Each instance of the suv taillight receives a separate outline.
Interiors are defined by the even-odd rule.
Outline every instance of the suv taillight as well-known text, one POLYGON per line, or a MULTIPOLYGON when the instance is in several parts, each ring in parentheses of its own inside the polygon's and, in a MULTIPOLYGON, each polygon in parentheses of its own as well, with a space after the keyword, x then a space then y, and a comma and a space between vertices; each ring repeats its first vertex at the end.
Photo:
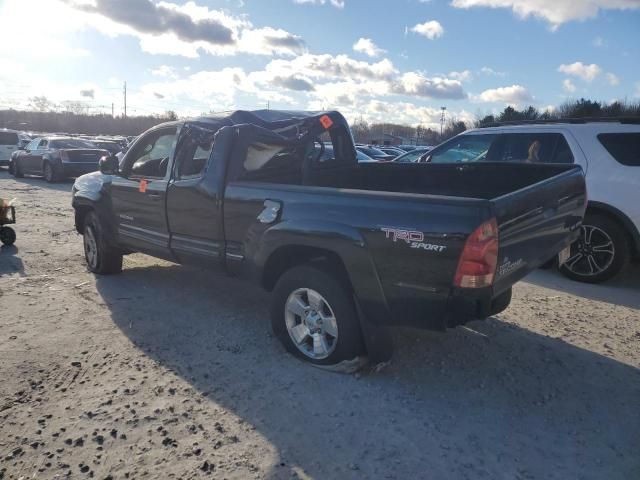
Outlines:
POLYGON ((62 161, 69 161, 69 157, 68 153, 64 150, 61 150, 60 153, 60 157, 62 161))
POLYGON ((460 258, 454 280, 454 285, 463 288, 480 288, 492 285, 494 278, 496 269, 499 243, 498 240, 498 231, 496 219, 494 218, 480 225, 467 239, 462 253, 460 258))

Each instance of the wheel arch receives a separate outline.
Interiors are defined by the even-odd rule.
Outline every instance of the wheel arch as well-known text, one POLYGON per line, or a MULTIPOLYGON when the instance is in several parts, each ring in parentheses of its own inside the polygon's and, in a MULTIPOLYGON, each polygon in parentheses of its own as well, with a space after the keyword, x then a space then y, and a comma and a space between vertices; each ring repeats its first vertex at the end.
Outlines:
POLYGON ((634 224, 628 216, 618 209, 610 205, 600 202, 594 201, 590 201, 587 207, 586 214, 601 214, 615 221, 625 232, 628 238, 631 251, 633 257, 638 257, 640 254, 640 233, 634 224))
POLYGON ((281 276, 290 269, 296 266, 308 263, 317 263, 322 264, 332 272, 336 274, 351 287, 351 285, 345 264, 339 254, 329 249, 314 246, 295 244, 291 244, 278 247, 270 254, 262 269, 261 282, 262 287, 271 292, 281 276))

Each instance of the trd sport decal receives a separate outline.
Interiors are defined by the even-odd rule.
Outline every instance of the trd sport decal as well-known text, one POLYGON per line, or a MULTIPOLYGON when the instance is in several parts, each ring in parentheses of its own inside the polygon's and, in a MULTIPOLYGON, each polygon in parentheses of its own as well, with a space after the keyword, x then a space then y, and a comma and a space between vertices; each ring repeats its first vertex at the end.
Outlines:
POLYGON ((423 232, 400 229, 385 227, 380 228, 384 232, 387 239, 392 239, 393 242, 402 241, 406 242, 411 248, 427 250, 425 251, 443 252, 447 247, 443 245, 439 245, 428 243, 424 243, 424 234, 423 232))

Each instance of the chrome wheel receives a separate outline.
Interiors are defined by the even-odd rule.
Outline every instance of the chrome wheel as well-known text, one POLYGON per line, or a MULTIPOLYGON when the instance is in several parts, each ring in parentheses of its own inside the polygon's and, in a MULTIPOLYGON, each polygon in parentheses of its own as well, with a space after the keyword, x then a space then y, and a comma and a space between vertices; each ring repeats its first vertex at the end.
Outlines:
POLYGON ((88 264, 91 270, 95 270, 97 268, 98 256, 97 247, 97 243, 93 229, 91 226, 87 226, 84 233, 84 243, 85 257, 88 264))
POLYGON ((305 355, 315 360, 326 359, 336 348, 338 336, 338 329, 336 319, 331 306, 321 294, 314 290, 306 288, 300 288, 290 294, 285 304, 285 320, 288 333, 295 346, 305 355))
POLYGON ((609 268, 613 263, 615 256, 615 248, 613 240, 604 230, 592 225, 583 225, 581 231, 581 238, 573 244, 571 248, 571 256, 563 266, 577 276, 592 276, 600 274, 609 268))

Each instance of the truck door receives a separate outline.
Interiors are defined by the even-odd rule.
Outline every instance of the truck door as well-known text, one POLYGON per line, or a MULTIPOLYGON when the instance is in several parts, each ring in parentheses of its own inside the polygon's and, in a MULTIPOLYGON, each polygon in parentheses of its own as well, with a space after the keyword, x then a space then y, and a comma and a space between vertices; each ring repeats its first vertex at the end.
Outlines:
POLYGON ((192 125, 186 125, 181 134, 176 151, 173 169, 167 195, 167 217, 171 234, 170 245, 176 257, 183 263, 201 263, 218 264, 223 250, 223 236, 219 193, 215 175, 205 174, 211 171, 211 161, 215 131, 192 125))
POLYGON ((137 251, 145 252, 162 258, 173 259, 169 246, 169 233, 166 218, 166 193, 177 136, 177 126, 156 128, 138 139, 123 159, 120 175, 114 177, 111 185, 113 208, 117 223, 120 243, 137 251))

